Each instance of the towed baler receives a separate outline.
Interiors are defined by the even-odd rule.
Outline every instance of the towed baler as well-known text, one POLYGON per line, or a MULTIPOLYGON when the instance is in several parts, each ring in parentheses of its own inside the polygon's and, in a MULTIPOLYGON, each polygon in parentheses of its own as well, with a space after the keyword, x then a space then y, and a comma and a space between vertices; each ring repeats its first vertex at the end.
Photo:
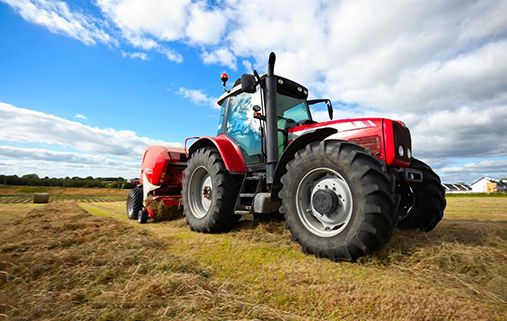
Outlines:
POLYGON ((127 201, 127 214, 130 219, 136 219, 141 223, 145 223, 148 218, 154 218, 156 214, 154 210, 149 206, 153 201, 162 201, 165 206, 180 209, 182 205, 182 186, 183 172, 186 167, 187 156, 182 148, 160 146, 160 145, 147 146, 143 156, 139 185, 130 191, 127 201))

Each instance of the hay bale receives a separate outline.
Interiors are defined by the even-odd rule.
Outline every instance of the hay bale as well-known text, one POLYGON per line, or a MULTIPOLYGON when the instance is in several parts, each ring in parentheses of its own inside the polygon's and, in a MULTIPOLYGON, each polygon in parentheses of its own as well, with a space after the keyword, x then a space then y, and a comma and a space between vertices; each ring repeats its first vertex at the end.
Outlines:
POLYGON ((173 220, 183 217, 183 207, 173 207, 165 206, 162 200, 155 200, 150 196, 146 199, 146 203, 149 207, 155 214, 154 221, 158 221, 173 220))
POLYGON ((33 202, 36 203, 49 203, 49 193, 35 193, 34 195, 33 202))

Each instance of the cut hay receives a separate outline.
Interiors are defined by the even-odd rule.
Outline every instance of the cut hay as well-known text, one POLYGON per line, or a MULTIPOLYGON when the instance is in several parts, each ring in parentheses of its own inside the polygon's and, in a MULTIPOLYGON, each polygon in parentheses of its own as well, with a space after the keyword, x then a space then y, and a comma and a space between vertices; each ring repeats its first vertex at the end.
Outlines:
POLYGON ((183 217, 183 206, 176 207, 168 206, 164 205, 163 201, 158 199, 154 200, 152 196, 149 196, 146 201, 146 203, 150 209, 152 211, 156 214, 153 221, 169 221, 177 219, 183 217))

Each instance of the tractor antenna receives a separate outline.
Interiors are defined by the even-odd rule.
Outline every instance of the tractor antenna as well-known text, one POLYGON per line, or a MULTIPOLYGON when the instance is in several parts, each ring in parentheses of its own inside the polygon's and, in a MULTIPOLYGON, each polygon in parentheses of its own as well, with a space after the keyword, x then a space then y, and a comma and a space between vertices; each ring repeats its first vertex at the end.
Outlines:
POLYGON ((223 87, 225 92, 229 93, 231 91, 227 89, 226 88, 226 82, 227 82, 229 78, 227 74, 225 73, 223 73, 220 78, 223 83, 223 87))

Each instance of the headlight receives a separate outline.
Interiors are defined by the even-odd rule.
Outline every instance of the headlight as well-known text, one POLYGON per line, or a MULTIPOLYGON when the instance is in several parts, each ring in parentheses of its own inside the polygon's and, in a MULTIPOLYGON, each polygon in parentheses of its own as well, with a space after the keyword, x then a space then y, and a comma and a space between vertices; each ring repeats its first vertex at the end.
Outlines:
POLYGON ((407 148, 407 157, 410 159, 412 157, 410 148, 407 148))
POLYGON ((403 146, 400 145, 398 149, 398 153, 400 157, 403 157, 404 155, 404 150, 403 146))

